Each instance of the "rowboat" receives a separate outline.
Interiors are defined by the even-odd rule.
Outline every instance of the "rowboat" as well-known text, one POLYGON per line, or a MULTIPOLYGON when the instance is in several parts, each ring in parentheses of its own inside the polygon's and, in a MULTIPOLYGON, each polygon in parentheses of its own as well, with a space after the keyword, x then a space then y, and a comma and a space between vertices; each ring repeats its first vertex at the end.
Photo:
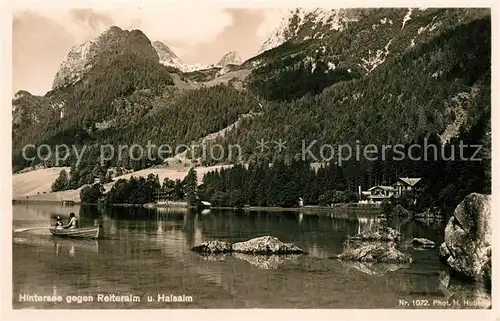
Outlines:
POLYGON ((86 238, 97 239, 99 235, 100 230, 100 226, 96 226, 92 227, 72 228, 65 229, 57 228, 49 228, 50 233, 54 235, 62 237, 75 238, 86 238))

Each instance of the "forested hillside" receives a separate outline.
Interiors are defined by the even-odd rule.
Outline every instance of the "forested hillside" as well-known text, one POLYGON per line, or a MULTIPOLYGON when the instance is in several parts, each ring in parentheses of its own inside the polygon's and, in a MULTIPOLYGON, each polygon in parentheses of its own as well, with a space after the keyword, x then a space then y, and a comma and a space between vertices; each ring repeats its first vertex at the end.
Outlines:
MULTIPOLYGON (((489 152, 491 105, 490 101, 491 59, 491 23, 488 17, 453 26, 429 41, 418 44, 403 54, 388 57, 384 63, 368 74, 348 81, 339 81, 319 93, 314 71, 306 81, 313 81, 309 87, 299 78, 282 76, 290 71, 287 67, 280 69, 274 65, 275 70, 283 70, 279 79, 280 86, 269 85, 275 82, 263 82, 264 92, 253 86, 253 90, 256 94, 275 100, 268 102, 262 115, 247 119, 227 139, 227 144, 244 143, 246 156, 252 158, 255 153, 255 142, 262 140, 272 142, 281 139, 287 142, 287 149, 280 155, 289 159, 297 156, 312 142, 317 140, 311 150, 314 155, 319 156, 319 147, 323 144, 350 144, 353 148, 358 144, 361 148, 369 144, 376 144, 380 148, 384 145, 405 144, 406 152, 413 142, 424 146, 425 141, 439 147, 446 146, 446 158, 453 152, 450 146, 455 145, 455 161, 389 161, 369 161, 363 160, 346 162, 342 165, 348 188, 354 192, 359 184, 366 190, 376 182, 396 180, 397 175, 425 177, 430 191, 443 204, 453 205, 471 191, 486 192, 490 190, 489 165, 491 156, 489 152), (482 162, 459 161, 458 147, 461 141, 486 146, 481 150, 482 162), (302 97, 285 102, 281 101, 288 93, 302 97), (302 81, 301 92, 294 90, 294 83, 302 81)), ((266 159, 276 158, 276 150, 270 147, 264 154, 266 159)), ((476 151, 471 148, 464 152, 471 157, 476 151)), ((258 77, 259 73, 254 73, 254 85, 258 77)), ((415 157, 424 155, 421 149, 415 157)), ((276 49, 281 51, 287 44, 276 49)))
POLYGON ((412 8, 384 9, 352 9, 337 13, 325 21, 316 22, 321 18, 313 12, 298 14, 290 19, 289 30, 295 30, 287 42, 280 46, 267 51, 247 61, 245 65, 256 65, 249 80, 249 88, 258 94, 268 99, 289 101, 300 97, 307 93, 317 94, 332 84, 358 78, 375 71, 382 66, 390 64, 389 60, 394 57, 402 56, 415 50, 417 46, 428 42, 441 35, 446 34, 458 27, 480 19, 489 17, 489 9, 467 9, 429 8, 424 10, 412 8), (343 19, 342 28, 334 23, 338 19, 343 19))

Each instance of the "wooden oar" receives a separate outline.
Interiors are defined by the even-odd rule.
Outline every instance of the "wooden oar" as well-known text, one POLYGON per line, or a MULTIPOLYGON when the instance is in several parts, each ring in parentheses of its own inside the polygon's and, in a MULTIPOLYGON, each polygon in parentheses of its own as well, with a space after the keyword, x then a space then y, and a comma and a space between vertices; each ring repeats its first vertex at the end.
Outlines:
POLYGON ((33 230, 46 229, 51 228, 46 226, 44 227, 37 227, 29 228, 15 229, 14 232, 23 232, 33 230))

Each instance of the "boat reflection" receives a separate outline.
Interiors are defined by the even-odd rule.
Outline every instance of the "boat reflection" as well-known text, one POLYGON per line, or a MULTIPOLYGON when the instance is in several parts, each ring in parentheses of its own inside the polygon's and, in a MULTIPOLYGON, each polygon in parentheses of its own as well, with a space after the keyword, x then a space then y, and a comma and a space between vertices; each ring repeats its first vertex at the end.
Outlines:
POLYGON ((81 252, 88 253, 92 253, 99 254, 99 240, 77 240, 60 238, 55 236, 53 239, 55 250, 56 256, 63 255, 66 253, 71 257, 75 257, 76 254, 81 252))

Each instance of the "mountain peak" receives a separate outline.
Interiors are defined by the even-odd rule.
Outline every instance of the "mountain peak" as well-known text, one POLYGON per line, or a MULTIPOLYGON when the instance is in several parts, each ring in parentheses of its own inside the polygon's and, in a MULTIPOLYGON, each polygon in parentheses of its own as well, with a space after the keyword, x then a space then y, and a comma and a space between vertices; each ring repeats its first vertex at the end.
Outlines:
POLYGON ((160 63, 166 66, 172 67, 177 69, 183 72, 190 72, 198 70, 209 69, 214 67, 213 65, 209 65, 199 64, 189 65, 182 61, 167 45, 160 41, 154 41, 152 44, 159 58, 160 63))
POLYGON ((176 54, 170 49, 167 45, 160 41, 154 41, 152 44, 158 55, 161 63, 176 59, 180 61, 176 54))
POLYGON ((14 94, 14 100, 27 96, 31 96, 33 95, 29 92, 25 90, 20 90, 14 94))
POLYGON ((357 13, 356 9, 332 9, 310 8, 295 8, 288 11, 284 14, 279 25, 271 33, 266 41, 262 45, 258 53, 259 54, 276 47, 288 41, 297 37, 301 37, 301 40, 306 40, 310 38, 322 38, 324 32, 335 31, 342 31, 346 26, 348 22, 357 20, 357 13))
POLYGON ((217 64, 217 66, 221 66, 223 67, 227 65, 232 64, 238 65, 242 63, 242 59, 241 58, 236 51, 231 51, 227 53, 226 53, 217 64))
POLYGON ((99 36, 72 48, 64 59, 54 79, 52 89, 63 87, 74 83, 78 81, 93 67, 97 64, 100 59, 111 55, 130 54, 134 54, 146 59, 151 59, 159 62, 158 56, 151 44, 151 42, 143 32, 139 30, 126 31, 116 26, 111 26, 102 32, 99 36))
POLYGON ((117 34, 123 32, 124 32, 124 30, 117 26, 114 25, 109 27, 102 32, 102 34, 117 34))

